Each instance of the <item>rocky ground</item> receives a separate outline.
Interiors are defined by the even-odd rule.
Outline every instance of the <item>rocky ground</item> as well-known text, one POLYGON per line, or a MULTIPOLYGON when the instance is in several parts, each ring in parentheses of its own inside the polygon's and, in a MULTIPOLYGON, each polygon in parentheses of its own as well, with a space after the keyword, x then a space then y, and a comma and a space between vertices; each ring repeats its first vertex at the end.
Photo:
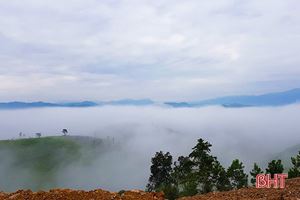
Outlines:
MULTIPOLYGON (((16 192, 12 193, 0 193, 0 200, 4 200, 8 199, 15 200, 82 200, 163 200, 165 196, 161 193, 147 193, 142 191, 134 190, 128 191, 121 193, 117 193, 100 190, 86 191, 63 189, 57 189, 46 192, 42 191, 38 192, 33 192, 29 190, 20 190, 16 192)), ((184 197, 179 200, 300 200, 300 178, 295 179, 287 180, 286 187, 285 189, 266 189, 246 188, 238 190, 226 192, 217 192, 211 193, 204 195, 199 195, 191 197, 184 197)))

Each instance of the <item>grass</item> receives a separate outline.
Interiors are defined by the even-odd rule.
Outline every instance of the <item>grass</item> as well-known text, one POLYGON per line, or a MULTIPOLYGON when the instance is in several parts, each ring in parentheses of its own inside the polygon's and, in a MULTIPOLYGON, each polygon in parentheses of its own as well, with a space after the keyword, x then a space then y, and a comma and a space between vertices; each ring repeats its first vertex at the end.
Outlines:
POLYGON ((11 188, 7 184, 13 173, 17 174, 21 171, 26 171, 26 176, 28 175, 30 183, 28 188, 35 190, 52 188, 56 186, 55 180, 59 170, 64 168, 66 166, 70 166, 74 162, 78 162, 82 160, 83 162, 87 163, 93 159, 93 155, 95 155, 95 149, 102 149, 102 140, 98 139, 93 139, 85 137, 58 136, 56 137, 50 137, 34 138, 11 140, 4 140, 0 141, 0 157, 8 157, 0 159, 0 164, 4 162, 9 166, 7 170, 7 175, 5 174, 1 177, 2 181, 8 180, 5 182, 0 182, 0 187, 6 187, 11 188))

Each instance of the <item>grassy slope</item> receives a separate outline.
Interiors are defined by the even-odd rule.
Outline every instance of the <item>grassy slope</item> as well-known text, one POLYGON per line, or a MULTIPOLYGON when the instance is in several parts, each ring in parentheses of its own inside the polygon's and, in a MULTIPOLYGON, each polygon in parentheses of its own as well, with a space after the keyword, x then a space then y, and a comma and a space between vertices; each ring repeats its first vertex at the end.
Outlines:
POLYGON ((264 160, 258 163, 261 168, 262 166, 262 168, 264 171, 266 167, 267 168, 268 163, 272 160, 278 160, 278 159, 282 160, 282 163, 284 167, 284 172, 287 173, 292 166, 291 159, 291 157, 295 157, 298 153, 300 150, 300 144, 298 144, 285 149, 282 151, 278 153, 275 153, 270 155, 264 160))
POLYGON ((57 171, 65 166, 72 164, 72 162, 87 162, 91 161, 93 156, 100 151, 104 150, 103 146, 103 141, 100 139, 85 137, 72 137, 68 136, 66 137, 60 136, 62 137, 48 137, 27 139, 7 140, 0 141, 0 153, 1 157, 9 157, 2 160, 2 164, 9 167, 5 167, 6 174, 2 174, 2 182, 0 181, 0 187, 4 185, 4 189, 10 189, 8 182, 3 182, 3 181, 11 179, 12 173, 18 173, 23 170, 26 175, 30 181, 29 187, 32 189, 47 189, 45 188, 55 187, 55 178, 57 174, 57 171))
POLYGON ((288 171, 287 169, 291 168, 292 167, 291 158, 291 157, 295 157, 298 153, 300 150, 300 144, 298 145, 293 146, 289 148, 288 148, 274 156, 274 159, 281 159, 286 171, 288 171))

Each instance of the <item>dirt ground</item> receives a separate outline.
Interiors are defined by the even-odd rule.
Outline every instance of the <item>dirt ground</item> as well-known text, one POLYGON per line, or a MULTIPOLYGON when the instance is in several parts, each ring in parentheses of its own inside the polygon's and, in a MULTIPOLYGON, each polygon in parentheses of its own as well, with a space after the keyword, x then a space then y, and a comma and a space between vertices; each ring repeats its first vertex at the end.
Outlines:
POLYGON ((219 192, 211 193, 204 195, 199 195, 191 197, 186 197, 179 199, 182 200, 300 200, 300 178, 296 178, 298 179, 293 179, 287 180, 285 189, 266 189, 246 188, 242 189, 233 191, 225 192, 219 192))
POLYGON ((7 194, 8 193, 0 193, 0 200, 8 200, 6 199, 13 200, 163 200, 165 196, 161 193, 148 193, 141 191, 135 190, 127 191, 121 194, 106 191, 102 190, 84 191, 77 190, 63 189, 54 189, 56 190, 51 190, 47 192, 42 191, 38 192, 33 192, 29 190, 20 190, 16 192, 7 194))
MULTIPOLYGON (((0 200, 8 200, 6 199, 15 200, 163 200, 165 196, 161 193, 148 193, 141 191, 135 190, 127 191, 121 194, 101 190, 85 191, 65 189, 56 189, 46 192, 42 191, 38 192, 33 192, 29 190, 20 190, 16 192, 12 193, 0 193, 0 200)), ((286 187, 285 189, 266 189, 246 188, 238 190, 226 192, 217 192, 211 193, 204 195, 199 195, 191 197, 184 197, 179 200, 300 200, 300 178, 295 179, 287 180, 286 187)))

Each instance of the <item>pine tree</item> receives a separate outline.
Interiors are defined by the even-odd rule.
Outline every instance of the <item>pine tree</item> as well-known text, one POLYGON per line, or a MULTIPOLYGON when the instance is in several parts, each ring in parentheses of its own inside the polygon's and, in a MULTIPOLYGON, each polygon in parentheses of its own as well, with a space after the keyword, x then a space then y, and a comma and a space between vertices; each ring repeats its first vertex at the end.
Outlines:
POLYGON ((227 172, 227 176, 229 179, 230 185, 232 189, 238 189, 243 187, 247 187, 248 183, 248 176, 246 173, 245 175, 243 163, 236 159, 237 160, 233 160, 231 165, 228 169, 227 172))
POLYGON ((216 160, 214 163, 213 168, 213 180, 214 186, 217 191, 226 191, 230 189, 230 185, 229 180, 227 176, 227 173, 224 167, 216 160))
POLYGON ((293 166, 288 172, 288 178, 291 178, 300 177, 300 150, 298 154, 299 155, 294 156, 296 157, 291 157, 291 161, 293 165, 293 166))
POLYGON ((274 174, 279 174, 283 172, 284 170, 284 168, 281 162, 281 160, 272 160, 272 161, 268 163, 268 168, 266 169, 266 173, 269 174, 271 174, 272 179, 274 176, 274 174))
POLYGON ((194 175, 193 173, 192 166, 193 168, 193 163, 189 157, 180 156, 176 162, 174 164, 174 171, 172 175, 173 176, 176 183, 181 189, 179 196, 192 196, 197 194, 198 193, 197 186, 198 185, 197 180, 194 175))
POLYGON ((258 163, 254 163, 254 166, 251 172, 250 171, 251 179, 250 181, 252 185, 255 185, 256 183, 256 177, 258 174, 262 174, 263 172, 261 168, 256 164, 258 163))
POLYGON ((208 142, 206 142, 202 139, 198 139, 198 141, 197 145, 193 148, 191 154, 190 152, 189 157, 193 163, 193 176, 197 181, 198 183, 197 188, 199 188, 199 193, 207 193, 213 191, 214 186, 212 181, 213 177, 213 166, 216 159, 216 158, 209 154, 211 152, 210 148, 212 145, 208 142))
POLYGON ((147 186, 147 190, 150 191, 157 191, 162 187, 166 185, 171 184, 172 180, 171 174, 172 170, 172 157, 169 152, 165 153, 165 154, 161 151, 156 153, 154 157, 152 159, 152 164, 150 170, 151 170, 151 174, 149 180, 149 182, 147 186))

